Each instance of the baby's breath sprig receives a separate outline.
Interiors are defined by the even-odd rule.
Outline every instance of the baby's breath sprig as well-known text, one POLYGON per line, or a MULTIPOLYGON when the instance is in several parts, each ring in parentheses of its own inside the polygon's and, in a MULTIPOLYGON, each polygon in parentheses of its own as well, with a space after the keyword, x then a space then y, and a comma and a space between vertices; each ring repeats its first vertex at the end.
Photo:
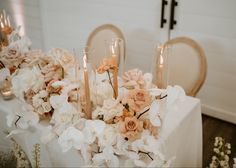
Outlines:
POLYGON ((230 143, 226 143, 224 139, 221 137, 215 137, 215 139, 213 151, 215 154, 216 155, 212 156, 212 161, 209 166, 211 168, 216 168, 220 167, 225 168, 229 168, 229 158, 230 160, 229 156, 231 153, 231 145, 230 143))
POLYGON ((35 144, 34 146, 33 157, 35 166, 34 164, 34 166, 35 168, 39 168, 40 166, 40 144, 35 144))

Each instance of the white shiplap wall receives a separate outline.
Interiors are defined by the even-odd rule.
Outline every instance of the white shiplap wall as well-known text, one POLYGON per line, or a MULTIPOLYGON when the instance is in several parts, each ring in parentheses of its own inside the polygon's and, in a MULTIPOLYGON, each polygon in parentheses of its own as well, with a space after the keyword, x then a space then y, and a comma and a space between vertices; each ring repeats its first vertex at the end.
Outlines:
POLYGON ((236 85, 236 9, 235 11, 236 4, 236 0, 221 1, 223 0, 200 0, 196 1, 184 0, 179 0, 179 5, 176 12, 178 23, 174 31, 171 32, 172 37, 178 36, 182 36, 182 35, 191 37, 197 41, 203 48, 207 57, 208 67, 207 77, 205 83, 198 96, 201 100, 203 109, 203 113, 219 118, 235 123, 236 123, 236 93, 235 89, 236 85))
POLYGON ((48 49, 52 47, 64 47, 70 50, 73 48, 77 48, 82 49, 85 45, 89 35, 97 26, 108 23, 118 26, 125 35, 127 46, 127 62, 130 67, 139 67, 146 71, 150 70, 150 65, 152 61, 153 52, 155 43, 157 43, 160 38, 161 31, 159 27, 160 10, 161 0, 123 0, 119 1, 115 0, 73 0, 69 1, 59 0, 41 0, 41 8, 43 17, 45 44, 46 48, 48 49))
MULTIPOLYGON (((61 0, 43 0, 41 3, 43 18, 45 41, 46 48, 57 46, 69 49, 76 48, 82 48, 85 44, 89 33, 96 27, 105 23, 111 23, 117 25, 123 32, 125 36, 127 44, 127 59, 128 68, 134 67, 138 67, 146 71, 150 70, 153 53, 153 45, 159 41, 167 40, 167 28, 168 24, 165 25, 165 29, 160 30, 159 26, 160 22, 160 0, 119 0, 71 0, 70 2, 61 0)), ((206 82, 198 95, 202 102, 203 106, 203 112, 212 116, 236 123, 236 93, 234 90, 236 83, 236 13, 234 9, 236 2, 235 0, 230 0, 226 2, 221 0, 201 0, 197 1, 189 0, 178 0, 179 4, 175 12, 176 14, 177 24, 171 34, 171 38, 178 36, 189 36, 196 40, 205 50, 208 63, 208 69, 206 82)), ((169 5, 167 6, 165 15, 168 20, 169 5)))

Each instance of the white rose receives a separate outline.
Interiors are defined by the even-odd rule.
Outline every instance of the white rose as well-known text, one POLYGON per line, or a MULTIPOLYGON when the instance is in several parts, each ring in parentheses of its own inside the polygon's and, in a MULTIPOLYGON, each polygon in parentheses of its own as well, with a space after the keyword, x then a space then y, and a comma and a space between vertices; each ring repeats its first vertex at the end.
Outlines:
POLYGON ((123 105, 118 101, 120 100, 110 99, 106 99, 108 100, 104 100, 103 106, 101 110, 104 118, 103 117, 104 121, 107 121, 115 117, 116 116, 121 116, 123 113, 123 109, 124 109, 123 105))

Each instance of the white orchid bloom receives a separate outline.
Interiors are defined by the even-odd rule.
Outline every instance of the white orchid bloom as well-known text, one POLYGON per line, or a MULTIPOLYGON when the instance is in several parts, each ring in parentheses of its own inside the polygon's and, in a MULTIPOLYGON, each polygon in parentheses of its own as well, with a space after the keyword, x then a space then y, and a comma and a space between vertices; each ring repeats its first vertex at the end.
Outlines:
POLYGON ((60 136, 58 139, 58 142, 61 147, 63 152, 67 152, 69 150, 73 147, 78 150, 80 150, 83 146, 85 142, 84 141, 84 134, 79 130, 71 126, 72 127, 67 128, 60 136))
POLYGON ((37 126, 38 130, 40 130, 41 134, 41 135, 40 139, 43 144, 47 144, 48 143, 57 137, 57 134, 53 131, 53 127, 50 125, 45 126, 41 124, 37 126))
POLYGON ((106 125, 106 126, 103 132, 98 137, 98 143, 100 147, 110 146, 115 145, 116 141, 117 132, 113 126, 111 125, 106 125))
POLYGON ((156 88, 150 88, 152 89, 148 89, 148 90, 150 94, 150 95, 155 97, 156 96, 161 96, 164 92, 164 90, 156 88))
POLYGON ((148 116, 149 114, 149 119, 151 123, 153 126, 157 126, 157 127, 161 126, 160 113, 160 105, 159 105, 157 100, 154 100, 151 105, 149 111, 148 116))
POLYGON ((98 120, 86 120, 85 125, 83 130, 84 136, 85 134, 85 139, 88 144, 90 144, 94 142, 97 136, 98 136, 103 132, 106 125, 104 121, 98 120))
POLYGON ((24 97, 23 93, 31 89, 35 92, 38 92, 44 85, 44 78, 40 71, 37 67, 33 67, 32 69, 28 68, 24 68, 19 70, 18 74, 12 78, 12 88, 13 92, 16 96, 17 97, 24 101, 24 97))
POLYGON ((152 85, 153 75, 150 73, 145 73, 144 76, 143 76, 146 84, 145 87, 145 89, 149 89, 152 88, 153 84, 152 85))
POLYGON ((49 100, 49 101, 51 105, 54 109, 54 112, 51 121, 53 123, 66 123, 71 121, 73 117, 73 115, 77 113, 77 109, 70 103, 68 101, 68 95, 66 94, 62 94, 60 95, 51 96, 49 100))
POLYGON ((120 155, 124 155, 127 154, 127 151, 130 145, 130 142, 125 140, 124 137, 119 134, 115 137, 117 138, 116 140, 116 144, 115 149, 114 149, 116 154, 120 155))
POLYGON ((6 137, 7 138, 11 137, 13 135, 24 133, 28 132, 26 130, 18 129, 14 129, 16 130, 12 130, 6 137))
POLYGON ((177 85, 173 86, 175 87, 169 86, 168 86, 166 90, 167 90, 167 108, 170 108, 180 101, 184 101, 185 97, 186 97, 185 92, 183 88, 177 85))
POLYGON ((17 112, 11 112, 11 113, 7 115, 7 125, 10 127, 12 127, 14 123, 17 127, 24 129, 26 129, 30 126, 36 126, 39 121, 39 117, 37 113, 35 113, 33 107, 27 104, 22 104, 22 108, 17 112))
POLYGON ((93 158, 92 157, 92 161, 93 161, 95 165, 100 166, 117 167, 119 167, 119 161, 118 157, 114 155, 114 152, 112 147, 110 146, 108 146, 103 149, 102 153, 95 154, 93 158))
POLYGON ((4 68, 0 69, 0 83, 2 83, 9 75, 10 77, 10 72, 8 68, 4 68))
POLYGON ((93 88, 92 86, 92 96, 93 96, 95 100, 97 105, 101 105, 101 106, 103 105, 103 101, 112 97, 113 95, 113 90, 109 82, 107 81, 103 81, 105 82, 97 82, 93 88))

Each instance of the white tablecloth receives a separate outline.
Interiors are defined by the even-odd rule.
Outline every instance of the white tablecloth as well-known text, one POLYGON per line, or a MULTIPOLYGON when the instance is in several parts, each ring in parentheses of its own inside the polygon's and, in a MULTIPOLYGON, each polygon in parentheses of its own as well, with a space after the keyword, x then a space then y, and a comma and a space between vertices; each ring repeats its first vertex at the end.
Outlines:
MULTIPOLYGON (((173 156, 177 157, 172 165, 174 167, 202 167, 202 129, 201 108, 199 99, 187 97, 185 101, 178 104, 178 107, 176 111, 172 111, 166 114, 163 124, 162 129, 162 137, 164 141, 164 153, 168 158, 173 156)), ((53 141, 46 145, 40 143, 40 131, 32 130, 26 133, 15 135, 14 138, 17 142, 24 150, 32 163, 32 153, 34 144, 39 143, 41 147, 41 167, 78 167, 83 162, 81 158, 79 153, 75 150, 71 150, 63 154, 56 140, 53 141)), ((4 101, 0 97, 0 112, 1 132, 6 129, 9 131, 12 129, 6 127, 6 121, 5 114, 12 110, 19 110, 19 105, 16 99, 9 101, 4 101)), ((1 140, 0 147, 2 144, 2 140, 3 138, 1 133, 1 140)))

